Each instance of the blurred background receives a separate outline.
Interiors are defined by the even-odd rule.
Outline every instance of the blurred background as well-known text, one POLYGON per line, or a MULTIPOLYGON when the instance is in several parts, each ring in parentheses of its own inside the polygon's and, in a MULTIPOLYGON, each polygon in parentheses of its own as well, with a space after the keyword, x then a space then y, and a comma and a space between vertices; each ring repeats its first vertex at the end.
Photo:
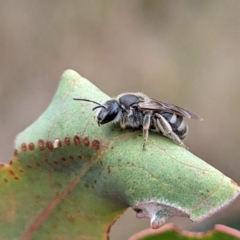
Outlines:
MULTIPOLYGON (((35 120, 46 109, 54 94, 63 71, 72 68, 91 81, 110 96, 115 96, 122 92, 131 91, 141 91, 155 98, 187 108, 204 118, 204 122, 188 121, 190 130, 186 143, 192 152, 240 184, 240 147, 240 43, 240 1, 206 0, 197 1, 185 0, 176 1, 172 0, 128 0, 97 0, 65 1, 61 0, 45 1, 21 0, 23 1, 0 1, 0 144, 0 162, 7 162, 12 158, 14 137, 35 120)), ((188 219, 176 218, 170 219, 185 229, 200 231, 211 229, 215 223, 220 223, 240 229, 240 198, 229 207, 199 224, 194 224, 188 219)), ((134 233, 149 227, 149 219, 140 220, 135 218, 135 214, 130 208, 112 228, 110 235, 112 240, 126 239, 134 233)))

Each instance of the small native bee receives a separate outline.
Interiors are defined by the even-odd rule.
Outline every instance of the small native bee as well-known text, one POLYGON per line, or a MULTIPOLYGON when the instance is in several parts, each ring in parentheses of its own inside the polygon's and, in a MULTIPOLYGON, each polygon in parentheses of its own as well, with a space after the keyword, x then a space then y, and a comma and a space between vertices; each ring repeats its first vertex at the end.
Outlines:
POLYGON ((127 127, 138 128, 143 128, 143 137, 144 141, 143 145, 143 149, 145 149, 149 130, 152 131, 157 132, 171 139, 178 144, 186 148, 187 148, 182 141, 187 135, 188 127, 186 123, 184 122, 183 117, 195 119, 199 120, 203 120, 202 118, 191 112, 183 108, 167 103, 149 97, 143 93, 123 93, 114 98, 107 101, 102 104, 88 99, 72 98, 76 100, 92 102, 98 105, 91 110, 97 110, 95 116, 99 125, 105 124, 111 122, 120 122, 120 127, 123 128, 127 127))

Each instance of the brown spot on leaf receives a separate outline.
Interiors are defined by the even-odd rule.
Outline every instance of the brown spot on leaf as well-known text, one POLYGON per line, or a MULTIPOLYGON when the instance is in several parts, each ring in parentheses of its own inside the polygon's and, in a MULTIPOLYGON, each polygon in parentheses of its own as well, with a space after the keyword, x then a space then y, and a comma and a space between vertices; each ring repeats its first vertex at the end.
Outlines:
POLYGON ((70 144, 70 138, 66 137, 65 137, 64 141, 67 146, 71 145, 70 144))
POLYGON ((62 157, 61 159, 62 161, 66 161, 66 158, 62 157))
POLYGON ((19 180, 19 179, 16 175, 14 178, 15 180, 19 180))
POLYGON ((69 156, 70 159, 73 160, 74 160, 74 157, 73 156, 69 156))
POLYGON ((15 158, 18 154, 18 150, 16 148, 14 151, 14 156, 15 158))
POLYGON ((57 228, 57 225, 56 224, 52 224, 52 226, 53 228, 57 228))
POLYGON ((111 171, 110 166, 107 167, 107 172, 110 173, 111 171))
POLYGON ((34 143, 32 142, 31 141, 28 145, 28 149, 32 151, 33 149, 34 151, 34 143))
POLYGON ((100 142, 98 140, 94 140, 92 143, 92 147, 96 150, 100 149, 99 148, 100 142))
POLYGON ((7 183, 8 183, 8 181, 5 177, 4 179, 4 182, 7 183))
POLYGON ((58 165, 58 162, 56 161, 53 162, 57 165, 58 165))
POLYGON ((86 186, 84 187, 89 188, 89 185, 87 184, 84 185, 86 186))
POLYGON ((49 162, 48 159, 44 159, 44 160, 47 164, 49 162))
POLYGON ((83 140, 83 144, 87 147, 89 146, 89 140, 86 136, 83 140))
POLYGON ((38 145, 40 150, 44 150, 44 141, 41 139, 38 140, 38 145))
POLYGON ((41 165, 37 162, 35 162, 36 166, 39 167, 41 165))
POLYGON ((9 165, 12 165, 13 164, 12 160, 10 160, 9 165))
POLYGON ((27 149, 27 145, 24 141, 21 146, 21 149, 24 151, 28 150, 27 149))
POLYGON ((15 174, 13 170, 9 170, 9 173, 13 176, 15 176, 15 174))
POLYGON ((103 164, 101 160, 100 163, 101 167, 103 164))
POLYGON ((77 158, 82 159, 82 156, 80 155, 77 156, 79 157, 77 158))
POLYGON ((68 220, 72 222, 75 221, 75 216, 71 214, 67 214, 67 216, 66 216, 68 220))
POLYGON ((25 171, 22 169, 18 170, 23 173, 25 171))
POLYGON ((46 146, 51 152, 53 149, 53 145, 51 141, 47 141, 46 146))
POLYGON ((81 144, 80 143, 80 137, 76 135, 75 135, 73 139, 74 140, 74 144, 77 145, 81 144))
POLYGON ((208 189, 205 191, 209 193, 210 192, 208 189))
POLYGON ((28 168, 32 168, 32 166, 31 165, 27 165, 28 168))

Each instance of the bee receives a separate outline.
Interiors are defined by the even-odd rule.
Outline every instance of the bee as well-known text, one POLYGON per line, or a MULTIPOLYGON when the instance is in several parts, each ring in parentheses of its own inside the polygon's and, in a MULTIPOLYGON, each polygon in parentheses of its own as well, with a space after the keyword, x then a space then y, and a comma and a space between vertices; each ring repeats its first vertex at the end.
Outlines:
POLYGON ((143 132, 143 149, 145 149, 149 131, 157 132, 169 138, 184 148, 188 149, 182 141, 187 135, 188 131, 188 126, 184 121, 184 117, 199 120, 203 120, 202 118, 191 112, 181 107, 151 98, 145 94, 140 92, 138 93, 123 93, 101 104, 97 102, 88 99, 72 98, 75 100, 91 102, 97 105, 91 110, 95 111, 95 117, 99 126, 110 122, 119 123, 121 128, 131 127, 132 128, 142 128, 143 132))

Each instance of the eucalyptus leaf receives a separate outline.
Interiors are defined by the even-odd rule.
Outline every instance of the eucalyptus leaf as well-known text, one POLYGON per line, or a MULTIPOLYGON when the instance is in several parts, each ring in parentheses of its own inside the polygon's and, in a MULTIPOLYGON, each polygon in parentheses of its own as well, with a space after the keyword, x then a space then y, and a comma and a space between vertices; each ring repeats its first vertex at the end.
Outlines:
POLYGON ((157 230, 147 229, 140 232, 131 237, 129 240, 168 240, 172 239, 177 240, 227 240, 235 240, 240 239, 240 232, 236 230, 223 225, 216 225, 213 230, 204 233, 204 232, 198 233, 200 232, 191 232, 183 230, 180 229, 173 224, 170 223, 157 230))
POLYGON ((10 163, 0 165, 0 239, 106 239, 111 225, 128 207, 132 207, 137 213, 137 218, 146 217, 150 218, 152 228, 158 228, 169 218, 175 216, 189 217, 192 221, 197 222, 213 214, 233 201, 239 194, 239 188, 237 184, 217 170, 185 149, 159 134, 150 133, 146 151, 142 150, 143 139, 141 130, 127 129, 121 130, 118 124, 107 124, 99 127, 96 122, 92 111, 93 103, 74 101, 73 98, 86 98, 101 102, 111 99, 90 82, 72 70, 67 70, 63 75, 56 93, 51 103, 44 113, 31 125, 18 135, 16 139, 14 155, 10 163))

